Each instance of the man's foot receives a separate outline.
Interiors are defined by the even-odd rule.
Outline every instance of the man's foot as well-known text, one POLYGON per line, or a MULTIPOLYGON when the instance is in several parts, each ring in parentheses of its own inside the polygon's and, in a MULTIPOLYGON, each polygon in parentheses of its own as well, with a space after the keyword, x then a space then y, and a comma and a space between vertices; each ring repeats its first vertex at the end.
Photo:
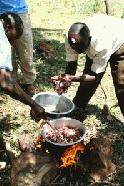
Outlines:
POLYGON ((20 84, 21 87, 28 95, 32 97, 35 93, 35 89, 34 85, 30 84, 20 84))

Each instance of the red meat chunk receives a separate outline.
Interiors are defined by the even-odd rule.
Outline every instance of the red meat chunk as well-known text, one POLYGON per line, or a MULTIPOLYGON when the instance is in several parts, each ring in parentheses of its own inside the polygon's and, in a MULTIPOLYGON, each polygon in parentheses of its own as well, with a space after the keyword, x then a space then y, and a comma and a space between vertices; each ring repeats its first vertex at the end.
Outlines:
POLYGON ((51 129, 51 130, 46 132, 46 138, 53 142, 57 143, 61 143, 65 144, 68 143, 75 142, 80 139, 81 135, 79 130, 77 129, 65 127, 61 127, 63 128, 54 129, 56 130, 51 129))

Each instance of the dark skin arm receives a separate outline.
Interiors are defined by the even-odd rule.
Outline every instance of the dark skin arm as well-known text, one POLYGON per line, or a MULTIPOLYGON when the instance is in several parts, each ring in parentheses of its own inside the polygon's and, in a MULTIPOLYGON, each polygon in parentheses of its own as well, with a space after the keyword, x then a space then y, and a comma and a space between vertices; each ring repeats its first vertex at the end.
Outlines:
POLYGON ((70 78, 71 81, 76 82, 87 82, 95 80, 95 76, 93 74, 92 76, 88 74, 84 74, 83 76, 75 76, 77 68, 77 61, 71 61, 69 62, 68 62, 66 67, 65 74, 71 75, 70 78))
POLYGON ((65 74, 71 75, 69 77, 70 81, 77 82, 87 82, 95 80, 95 76, 92 76, 88 74, 84 74, 83 76, 75 76, 77 68, 77 61, 72 61, 68 62, 66 67, 65 74))
POLYGON ((20 101, 21 102, 25 104, 30 106, 31 108, 31 116, 37 121, 39 121, 41 118, 46 119, 46 116, 44 108, 40 106, 32 99, 31 98, 30 96, 25 93, 17 83, 17 82, 12 79, 11 77, 11 73, 8 71, 4 69, 0 69, 0 84, 4 91, 13 98, 20 101))
POLYGON ((91 76, 91 75, 86 74, 81 76, 76 76, 70 75, 71 82, 79 82, 86 83, 91 82, 95 80, 95 76, 91 76))
POLYGON ((77 61, 69 61, 71 62, 67 62, 66 71, 65 69, 65 74, 75 75, 76 74, 77 66, 78 65, 77 61))
POLYGON ((70 61, 72 62, 68 62, 65 72, 66 73, 58 76, 55 76, 51 78, 53 82, 55 91, 59 94, 61 94, 67 92, 68 88, 69 87, 71 86, 71 82, 78 82, 85 83, 89 83, 96 80, 96 79, 95 75, 92 75, 92 76, 88 74, 85 74, 81 76, 75 76, 77 68, 77 61, 70 61))

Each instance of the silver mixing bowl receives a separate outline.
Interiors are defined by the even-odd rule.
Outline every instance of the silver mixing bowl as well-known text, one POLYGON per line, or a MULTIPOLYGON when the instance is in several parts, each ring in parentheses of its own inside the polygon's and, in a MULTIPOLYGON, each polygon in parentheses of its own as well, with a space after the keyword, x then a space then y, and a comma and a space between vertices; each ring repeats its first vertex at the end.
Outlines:
POLYGON ((68 98, 64 95, 59 95, 56 93, 46 92, 42 92, 40 93, 39 93, 33 96, 33 98, 37 103, 43 107, 44 107, 45 111, 49 114, 49 116, 56 118, 68 115, 69 114, 75 109, 75 106, 73 102, 68 98))

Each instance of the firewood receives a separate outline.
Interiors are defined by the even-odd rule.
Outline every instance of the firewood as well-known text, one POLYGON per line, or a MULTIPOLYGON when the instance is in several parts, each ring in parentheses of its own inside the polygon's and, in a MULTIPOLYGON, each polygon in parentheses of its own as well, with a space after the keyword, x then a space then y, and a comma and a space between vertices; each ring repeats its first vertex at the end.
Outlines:
POLYGON ((32 182, 31 186, 40 186, 42 182, 43 177, 45 182, 44 184, 46 184, 46 181, 48 185, 50 182, 50 178, 47 178, 46 180, 46 175, 51 169, 52 171, 52 173, 55 168, 55 164, 51 162, 52 163, 47 163, 40 168, 37 174, 33 180, 33 184, 32 182))
POLYGON ((51 164, 51 158, 45 154, 45 155, 42 153, 37 154, 37 153, 22 152, 20 156, 14 160, 11 171, 11 186, 20 186, 24 185, 31 186, 31 185, 38 186, 39 182, 41 185, 41 180, 44 175, 45 174, 52 168, 53 164, 52 162, 51 164), (41 178, 39 177, 42 176, 41 178))

